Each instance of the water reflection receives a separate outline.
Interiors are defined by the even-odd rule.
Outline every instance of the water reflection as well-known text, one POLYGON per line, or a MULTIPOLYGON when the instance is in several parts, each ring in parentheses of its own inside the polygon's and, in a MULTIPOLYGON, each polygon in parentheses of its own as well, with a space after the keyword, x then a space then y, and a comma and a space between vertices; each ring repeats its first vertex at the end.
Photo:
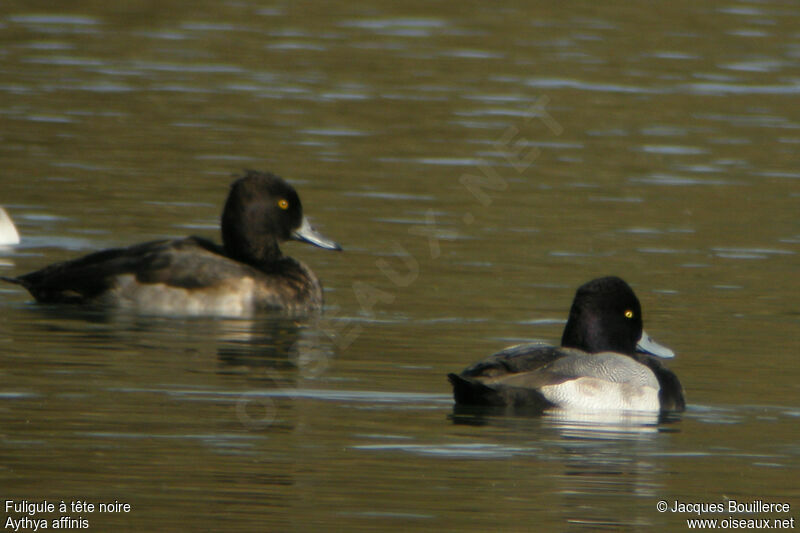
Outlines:
POLYGON ((649 501, 663 492, 662 473, 657 459, 666 447, 659 422, 676 422, 673 416, 662 420, 657 413, 611 411, 599 413, 584 413, 555 409, 546 411, 541 417, 510 419, 484 409, 478 410, 460 408, 451 418, 455 424, 490 426, 495 425, 514 432, 518 439, 520 429, 524 428, 527 447, 501 450, 509 455, 523 453, 530 455, 536 460, 560 464, 560 472, 554 475, 558 505, 564 521, 577 529, 610 529, 653 526, 652 513, 637 505, 629 505, 619 503, 637 499, 649 501))
POLYGON ((208 317, 182 318, 144 315, 124 309, 105 309, 77 306, 30 304, 23 308, 32 331, 42 335, 41 342, 46 343, 55 336, 55 342, 62 342, 64 337, 94 348, 112 347, 119 352, 154 349, 168 353, 187 364, 202 361, 206 363, 216 357, 219 373, 240 372, 258 380, 260 369, 297 372, 301 378, 312 378, 325 372, 335 355, 335 344, 321 328, 319 318, 293 319, 277 314, 261 314, 252 319, 229 319, 208 317))
POLYGON ((509 419, 519 423, 521 417, 534 420, 539 419, 542 427, 557 431, 564 438, 584 438, 588 439, 601 438, 610 439, 649 434, 667 430, 667 426, 661 428, 660 424, 672 424, 680 420, 680 413, 662 413, 642 411, 621 411, 613 410, 592 412, 558 409, 549 409, 542 412, 535 411, 528 413, 518 407, 512 410, 502 407, 484 407, 453 405, 453 412, 449 417, 454 424, 477 426, 507 425, 509 419))
POLYGON ((647 434, 593 433, 588 432, 584 426, 577 434, 568 429, 571 436, 561 443, 563 472, 556 480, 557 490, 562 501, 560 506, 566 523, 578 525, 591 529, 599 528, 644 527, 653 525, 653 513, 638 505, 627 506, 623 503, 637 498, 652 502, 663 489, 662 472, 657 460, 652 454, 661 444, 655 432, 647 434))

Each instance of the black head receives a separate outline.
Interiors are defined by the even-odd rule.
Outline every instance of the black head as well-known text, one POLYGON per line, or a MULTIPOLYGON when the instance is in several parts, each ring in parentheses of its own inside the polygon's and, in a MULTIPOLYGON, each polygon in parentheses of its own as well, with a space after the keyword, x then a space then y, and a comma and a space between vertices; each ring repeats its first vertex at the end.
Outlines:
POLYGON ((625 281, 617 277, 610 276, 593 280, 581 286, 576 292, 562 338, 562 346, 580 349, 589 353, 608 351, 632 355, 636 352, 637 343, 642 336, 643 326, 641 307, 637 297, 625 281))
POLYGON ((302 205, 295 189, 280 177, 272 173, 248 170, 245 174, 234 181, 223 211, 221 222, 223 244, 226 252, 229 256, 240 261, 256 264, 268 263, 277 259, 281 256, 278 243, 289 240, 302 240, 321 247, 331 249, 340 249, 338 245, 315 232, 310 226, 303 215, 302 205))

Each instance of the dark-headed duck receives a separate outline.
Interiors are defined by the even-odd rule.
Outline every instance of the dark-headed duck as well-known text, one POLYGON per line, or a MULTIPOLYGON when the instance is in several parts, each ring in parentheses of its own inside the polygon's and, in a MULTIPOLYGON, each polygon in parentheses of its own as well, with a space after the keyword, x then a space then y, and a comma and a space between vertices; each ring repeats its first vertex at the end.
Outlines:
POLYGON ((620 278, 611 276, 593 280, 583 285, 577 290, 563 334, 560 348, 540 343, 512 346, 469 367, 459 374, 448 374, 457 405, 503 406, 539 410, 555 407, 584 411, 615 410, 659 411, 682 411, 685 407, 683 389, 676 375, 654 357, 671 358, 675 353, 657 344, 644 332, 640 303, 630 286, 620 278))
POLYGON ((38 302, 127 307, 145 313, 195 315, 249 316, 260 310, 270 310, 294 315, 311 313, 322 308, 323 296, 319 280, 305 264, 282 254, 278 244, 288 240, 303 241, 329 250, 340 250, 339 245, 315 231, 304 216, 300 200, 294 188, 277 175, 250 170, 233 182, 221 218, 222 246, 198 237, 148 242, 128 247, 104 250, 79 258, 55 264, 15 278, 2 279, 24 286, 38 302))

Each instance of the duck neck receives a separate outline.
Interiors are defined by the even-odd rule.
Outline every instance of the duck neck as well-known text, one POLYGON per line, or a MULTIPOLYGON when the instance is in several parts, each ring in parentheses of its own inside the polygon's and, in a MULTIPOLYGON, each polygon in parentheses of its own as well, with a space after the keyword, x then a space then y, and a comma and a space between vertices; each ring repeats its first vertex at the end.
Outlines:
POLYGON ((586 334, 586 328, 580 326, 577 319, 571 314, 565 327, 562 335, 561 344, 564 347, 578 349, 590 353, 594 353, 595 351, 592 345, 590 336, 586 334))
POLYGON ((282 256, 278 243, 273 239, 256 238, 253 236, 238 232, 226 231, 226 226, 223 224, 222 233, 223 247, 227 256, 237 261, 248 264, 262 270, 266 270, 273 264, 279 260, 282 256))
POLYGON ((599 319, 595 319, 571 313, 563 333, 561 343, 563 347, 575 348, 590 353, 597 353, 608 351, 632 355, 636 352, 636 341, 631 342, 624 333, 620 333, 609 327, 603 327, 599 319))

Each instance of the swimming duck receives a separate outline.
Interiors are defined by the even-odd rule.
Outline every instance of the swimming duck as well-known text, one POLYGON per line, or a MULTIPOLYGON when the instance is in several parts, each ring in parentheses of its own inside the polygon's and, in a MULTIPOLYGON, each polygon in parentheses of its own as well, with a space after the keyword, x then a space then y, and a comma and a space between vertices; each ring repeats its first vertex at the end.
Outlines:
POLYGON ((685 403, 683 389, 677 377, 657 359, 674 357, 674 352, 655 342, 644 332, 640 302, 628 284, 618 277, 610 276, 592 280, 579 287, 574 298, 563 334, 560 347, 537 343, 514 346, 497 353, 467 368, 459 374, 449 374, 456 403, 462 405, 501 406, 539 410, 555 407, 586 411, 610 410, 684 411, 685 403))
POLYGON ((37 301, 45 303, 82 304, 131 308, 145 313, 195 315, 249 316, 260 310, 271 310, 293 315, 311 313, 322 308, 323 296, 320 281, 306 265, 281 253, 278 243, 290 240, 303 241, 325 249, 342 250, 339 245, 315 231, 304 216, 299 196, 292 186, 275 174, 249 170, 232 183, 221 218, 222 246, 200 237, 152 241, 128 247, 103 250, 75 259, 54 264, 21 276, 1 279, 24 286, 37 301))

